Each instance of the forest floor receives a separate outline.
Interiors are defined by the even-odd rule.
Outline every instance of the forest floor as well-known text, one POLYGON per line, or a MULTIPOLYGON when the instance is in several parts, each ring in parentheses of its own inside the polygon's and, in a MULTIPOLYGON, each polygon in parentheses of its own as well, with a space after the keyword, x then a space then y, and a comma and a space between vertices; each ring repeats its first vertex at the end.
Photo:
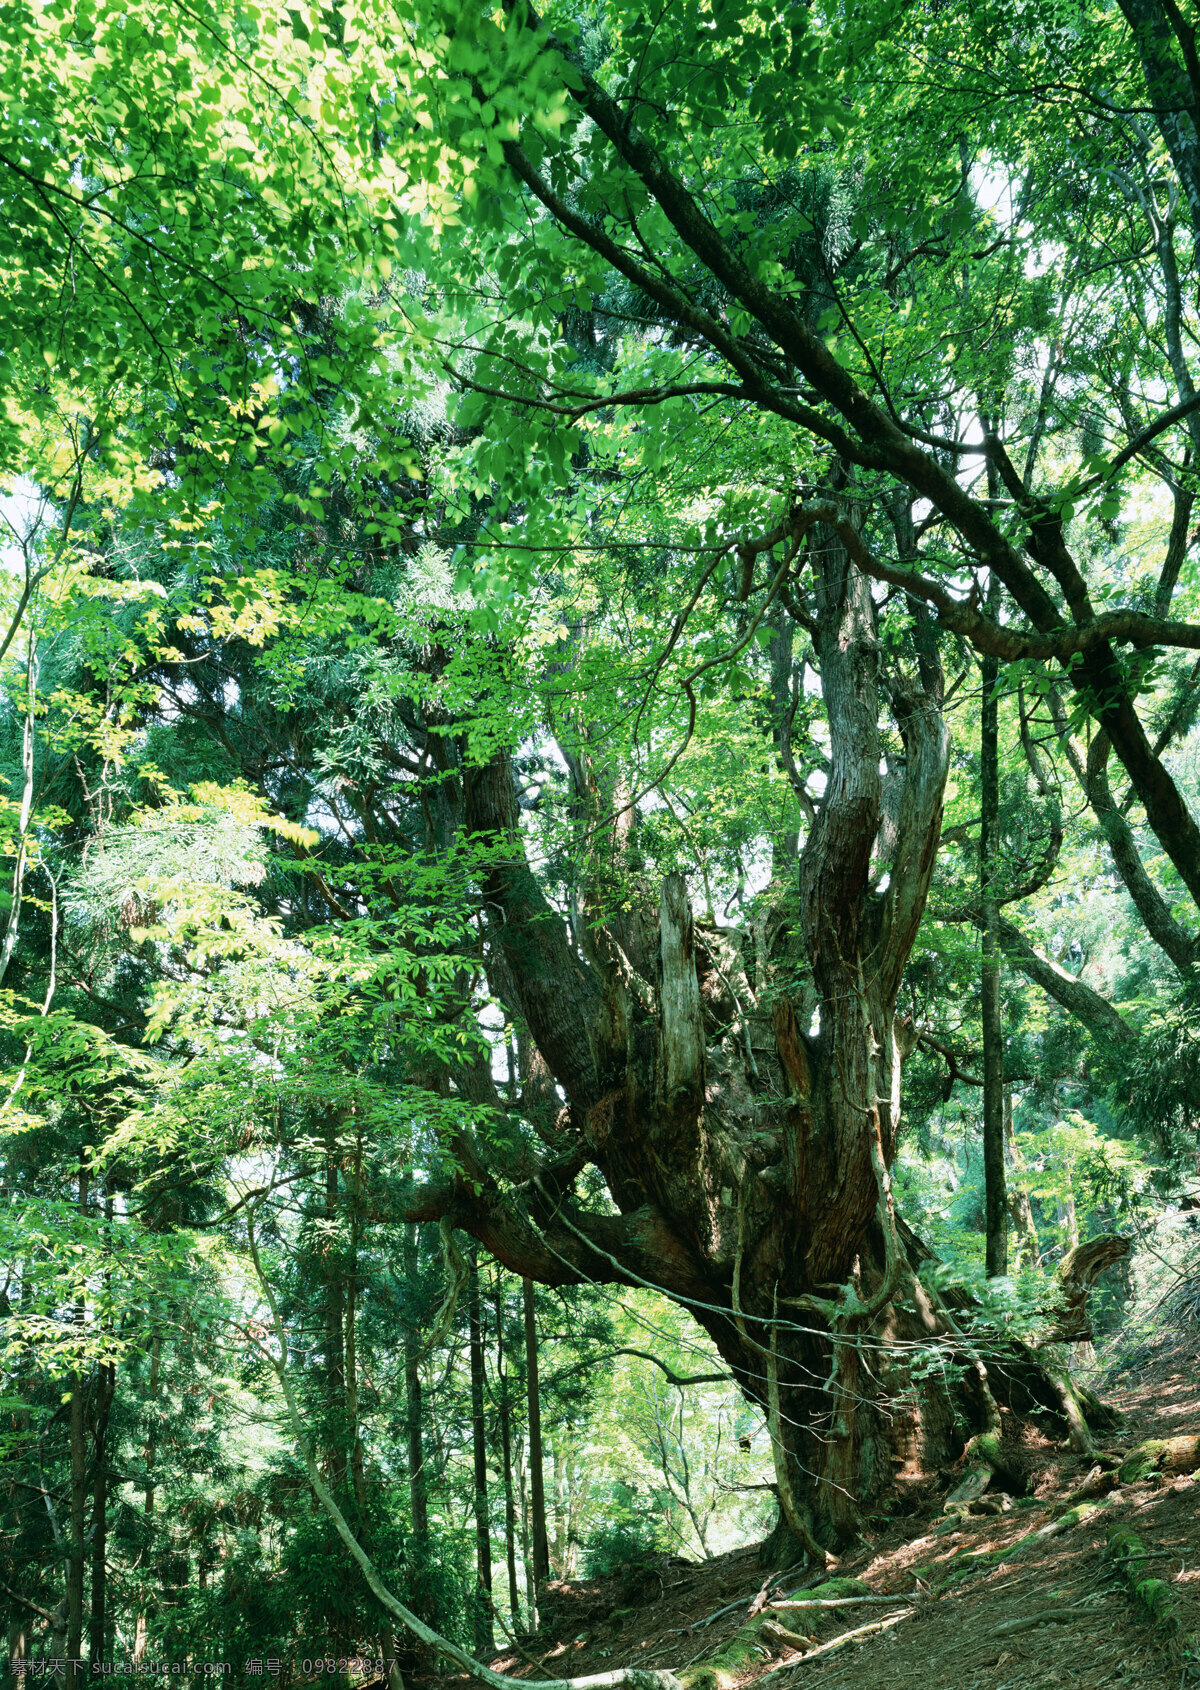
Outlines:
MULTIPOLYGON (((765 1581, 752 1546, 697 1565, 666 1558, 656 1568, 549 1587, 538 1635, 496 1657, 493 1667, 519 1678, 580 1676, 635 1665, 687 1672, 690 1690, 792 1690, 1030 1690, 1200 1686, 1200 1472, 1119 1484, 1098 1511, 1057 1535, 1016 1543, 1052 1520, 1068 1494, 1087 1478, 1093 1463, 1064 1450, 1026 1423, 1018 1434, 1028 1494, 1003 1513, 944 1518, 941 1503, 962 1470, 918 1484, 898 1505, 910 1511, 874 1521, 829 1574, 788 1577, 772 1586, 769 1602, 833 1577, 858 1579, 875 1596, 895 1599, 826 1610, 814 1625, 811 1610, 781 1611, 769 1617, 816 1640, 803 1650, 764 1639, 748 1623, 765 1581), (1170 1586, 1172 1613, 1156 1623, 1106 1552, 1109 1533, 1119 1524, 1136 1531, 1144 1558, 1133 1576, 1160 1578, 1170 1586), (883 1628, 853 1640, 847 1634, 882 1620, 883 1628)), ((1200 1433, 1200 1377, 1194 1343, 1165 1345, 1126 1388, 1104 1392, 1124 1418, 1119 1430, 1100 1440, 1104 1453, 1122 1454, 1146 1439, 1200 1433)))

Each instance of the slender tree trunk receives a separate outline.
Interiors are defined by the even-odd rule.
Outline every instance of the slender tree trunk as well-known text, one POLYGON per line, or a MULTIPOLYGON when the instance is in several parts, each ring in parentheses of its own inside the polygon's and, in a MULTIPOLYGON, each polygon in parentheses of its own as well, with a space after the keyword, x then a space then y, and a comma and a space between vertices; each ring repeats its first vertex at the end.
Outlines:
POLYGON ((554 1480, 554 1494, 553 1509, 554 1531, 551 1553, 551 1563, 556 1576, 561 1579, 567 1577, 567 1464, 563 1437, 561 1432, 555 1436, 551 1449, 551 1455, 554 1480))
POLYGON ((25 1620, 17 1619, 10 1626, 8 1633, 7 1658, 11 1675, 18 1685, 23 1685, 26 1673, 26 1652, 27 1648, 26 1625, 25 1620))
POLYGON ((1031 1266, 1037 1262, 1040 1252, 1040 1246, 1033 1217, 1031 1202, 1023 1183, 1026 1166, 1014 1132, 1011 1088, 1006 1087, 1004 1098, 1004 1127, 1006 1155, 1014 1176, 1007 1186, 1009 1207, 1017 1249, 1018 1262, 1022 1265, 1031 1266))
MULTIPOLYGON (((146 1450, 147 1477, 145 1487, 144 1513, 147 1525, 147 1555, 151 1553, 155 1504, 155 1490, 154 1475, 157 1439, 157 1408, 161 1370, 161 1334, 156 1331, 152 1339, 149 1390, 149 1410, 150 1422, 146 1450)), ((138 1663, 144 1658, 147 1632, 147 1617, 143 1610, 136 1616, 133 1657, 134 1662, 138 1663)))
POLYGON ((332 1112, 326 1124, 325 1187, 324 1211, 326 1224, 326 1325, 325 1348, 326 1372, 326 1409, 330 1422, 327 1431, 327 1467, 331 1486, 336 1492, 346 1479, 345 1374, 344 1349, 344 1279, 341 1243, 337 1233, 339 1221, 338 1122, 332 1112))
MULTIPOLYGON (((981 966, 983 1069, 983 1137, 986 1223, 986 1269, 989 1277, 1007 1274, 1008 1218, 1005 1186, 1003 1044, 1001 989, 1001 956, 997 894, 999 830, 998 659, 986 654, 982 663, 980 887, 984 919, 981 966)), ((994 576, 988 591, 989 610, 997 611, 999 582, 994 576)))
POLYGON ((531 1512, 529 1504, 525 1439, 519 1436, 515 1459, 519 1530, 522 1559, 525 1575, 529 1629, 535 1633, 539 1625, 536 1580, 534 1575, 531 1542, 531 1512))
MULTIPOLYGON (((70 1452, 71 1474, 70 1503, 70 1536, 67 1590, 68 1617, 66 1646, 68 1683, 74 1684, 82 1681, 85 1671, 82 1659, 83 1642, 84 1578, 86 1552, 85 1531, 86 1502, 85 1389, 82 1355, 78 1354, 73 1372, 70 1411, 70 1452)), ((78 1173, 78 1210, 82 1220, 87 1217, 89 1203, 89 1171, 87 1163, 82 1162, 78 1173)), ((82 1351, 86 1312, 82 1291, 75 1304, 75 1323, 78 1343, 82 1351)))
POLYGON ((1064 1229, 1066 1250, 1075 1249, 1079 1243, 1078 1220, 1072 1179, 1068 1170, 1067 1179, 1067 1188, 1064 1196, 1057 1203, 1057 1222, 1064 1229))
MULTIPOLYGON (((359 1402, 357 1361, 357 1274, 359 1255, 362 1134, 360 1125, 356 1140, 348 1257, 345 1275, 344 1361, 346 1423, 350 1452, 350 1475, 358 1516, 361 1539, 369 1551, 371 1538, 359 1402)), ((394 1627, 385 1623, 378 1632, 378 1643, 389 1690, 404 1690, 404 1681, 397 1659, 394 1627)))
POLYGON ((503 1312, 502 1276, 497 1266, 495 1293, 497 1348, 497 1415, 502 1458, 505 1522, 505 1551, 510 1613, 515 1628, 520 1620, 516 1564, 516 1512, 513 1471, 511 1414, 505 1346, 503 1312))
POLYGON ((362 1130, 355 1148, 355 1185, 350 1202, 350 1258, 346 1264, 345 1363, 346 1398, 346 1437, 350 1446, 350 1476, 360 1516, 367 1514, 367 1475, 363 1469, 362 1427, 358 1421, 358 1182, 362 1173, 362 1130))
POLYGON ((484 1410, 484 1351, 477 1249, 473 1241, 469 1249, 468 1312, 472 1434, 474 1473, 473 1505, 475 1521, 477 1574, 480 1591, 475 1610, 475 1642, 477 1654, 487 1660, 494 1652, 491 1603, 492 1581, 491 1548, 487 1480, 486 1424, 484 1410))
MULTIPOLYGON (((404 1347, 408 1465, 413 1533, 421 1540, 428 1534, 427 1490, 422 1425, 422 1390, 419 1366, 419 1348, 414 1323, 410 1320, 404 1324, 404 1347)), ((410 1289, 415 1286, 418 1254, 416 1224, 408 1223, 405 1228, 404 1269, 410 1289)))
POLYGON ((97 1421, 94 1444, 95 1466, 93 1481, 91 1591, 88 1658, 93 1667, 101 1666, 104 1659, 106 1613, 107 1559, 107 1435, 110 1410, 115 1388, 115 1363, 101 1364, 98 1379, 97 1421))
POLYGON ((533 1281, 527 1277, 523 1279, 523 1302, 528 1404, 528 1460, 530 1487, 531 1530, 535 1592, 539 1596, 550 1575, 549 1551, 546 1518, 536 1323, 533 1281))
POLYGON ((23 789, 18 819, 17 847, 12 875, 7 919, 0 944, 0 986, 4 980, 17 943, 24 891, 24 884, 29 862, 30 823, 35 787, 36 704, 39 664, 36 636, 31 629, 29 636, 26 670, 26 694, 22 744, 23 789))
MULTIPOLYGON (((110 1361, 99 1366, 94 1451, 91 1600, 88 1657, 93 1668, 103 1664, 105 1649, 107 1566, 108 1427, 115 1390, 115 1363, 110 1361)), ((106 1233, 110 1233, 114 1214, 114 1199, 108 1195, 104 1205, 106 1233)), ((111 1282, 111 1271, 106 1269, 104 1279, 106 1298, 111 1282)), ((111 1332, 111 1320, 105 1315, 105 1330, 111 1332)))

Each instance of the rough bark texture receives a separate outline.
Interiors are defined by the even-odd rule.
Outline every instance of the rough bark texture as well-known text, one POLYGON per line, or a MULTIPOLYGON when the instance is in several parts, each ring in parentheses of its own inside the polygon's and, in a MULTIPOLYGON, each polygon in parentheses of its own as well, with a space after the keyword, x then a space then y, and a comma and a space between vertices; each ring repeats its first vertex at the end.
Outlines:
MULTIPOLYGON (((1027 1355, 1009 1353, 994 1382, 948 1310, 921 1286, 922 1247, 893 1215, 888 1171, 899 1139, 901 1068, 918 1032, 896 1009, 903 975, 924 910, 938 844, 949 751, 936 632, 930 612, 914 600, 903 644, 882 645, 872 581, 859 565, 859 510, 841 473, 829 498, 806 507, 794 528, 807 549, 788 586, 787 615, 810 638, 829 728, 825 792, 801 804, 804 843, 783 839, 761 917, 739 929, 696 919, 692 890, 678 873, 648 885, 617 775, 593 764, 586 730, 565 743, 580 861, 566 918, 550 905, 524 853, 511 750, 500 748, 474 760, 465 736, 441 736, 458 809, 442 776, 441 838, 465 832, 480 848, 485 969, 513 1024, 521 1082, 517 1104, 542 1146, 502 1174, 465 1137, 453 1147, 460 1175, 410 1190, 404 1215, 460 1226, 524 1281, 534 1587, 548 1576, 532 1286, 595 1280, 654 1287, 690 1309, 771 1429, 782 1518, 770 1554, 818 1559, 857 1531, 863 1502, 891 1486, 895 1471, 917 1472, 961 1455, 964 1426, 994 1431, 998 1400, 1063 1413, 1060 1387, 1027 1355), (943 1342, 966 1360, 969 1390, 911 1381, 890 1343, 943 1342), (599 1213, 576 1195, 576 1178, 590 1165, 601 1173, 617 1212, 599 1213)), ((452 1082, 466 1096, 502 1107, 487 1074, 464 1066, 452 1082)), ((773 713, 776 752, 787 767, 787 713, 773 713)), ((897 538, 911 542, 911 508, 901 502, 897 538)))

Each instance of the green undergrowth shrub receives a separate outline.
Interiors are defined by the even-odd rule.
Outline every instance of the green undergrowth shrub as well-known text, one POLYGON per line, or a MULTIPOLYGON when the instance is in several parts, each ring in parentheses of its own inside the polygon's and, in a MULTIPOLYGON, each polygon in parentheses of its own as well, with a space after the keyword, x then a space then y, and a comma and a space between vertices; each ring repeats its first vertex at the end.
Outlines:
POLYGON ((630 1486, 616 1485, 611 1504, 603 1520, 588 1534, 582 1546, 581 1572, 586 1579, 622 1574, 622 1594, 630 1598, 637 1593, 642 1575, 656 1563, 666 1548, 661 1514, 650 1499, 639 1496, 630 1486))

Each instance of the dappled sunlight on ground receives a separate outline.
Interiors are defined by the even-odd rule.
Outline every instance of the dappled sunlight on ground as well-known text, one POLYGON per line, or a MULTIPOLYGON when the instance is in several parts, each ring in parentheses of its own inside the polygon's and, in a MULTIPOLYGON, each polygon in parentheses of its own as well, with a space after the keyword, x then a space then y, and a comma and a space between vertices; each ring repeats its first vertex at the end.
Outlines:
MULTIPOLYGON (((897 1602, 836 1609, 816 1619, 781 1613, 777 1618, 816 1637, 806 1652, 761 1642, 729 1681, 735 1690, 748 1690, 770 1674, 770 1690, 877 1690, 1118 1690, 1121 1686, 1174 1690, 1200 1683, 1200 1487, 1194 1475, 1121 1485, 1098 1512, 1068 1531, 1016 1549, 1017 1542, 1055 1517, 1055 1508, 1086 1477, 1093 1463, 1056 1447, 1034 1425, 1020 1427, 1029 1493, 1005 1511, 943 1520, 940 1503, 955 1475, 916 1486, 901 1504, 919 1511, 868 1523, 866 1535, 840 1559, 836 1574, 865 1580, 873 1593, 897 1602), (1169 1581, 1176 1604, 1173 1625, 1158 1628, 1146 1617, 1104 1554, 1108 1532, 1117 1524, 1132 1526, 1144 1546, 1146 1574, 1169 1581), (896 1622, 828 1653, 824 1646, 879 1619, 896 1622)), ((636 1664, 681 1670, 715 1656, 744 1623, 765 1581, 753 1548, 696 1566, 672 1559, 623 1586, 619 1577, 552 1587, 541 1637, 525 1642, 526 1660, 510 1649, 495 1661, 499 1670, 534 1678, 534 1659, 550 1672, 578 1676, 636 1664)), ((1126 1416, 1119 1432, 1103 1441, 1104 1454, 1118 1455, 1146 1438, 1200 1431, 1194 1356, 1175 1348, 1123 1390, 1105 1395, 1126 1416)), ((813 1574, 795 1575, 772 1588, 772 1596, 819 1582, 813 1574)))

